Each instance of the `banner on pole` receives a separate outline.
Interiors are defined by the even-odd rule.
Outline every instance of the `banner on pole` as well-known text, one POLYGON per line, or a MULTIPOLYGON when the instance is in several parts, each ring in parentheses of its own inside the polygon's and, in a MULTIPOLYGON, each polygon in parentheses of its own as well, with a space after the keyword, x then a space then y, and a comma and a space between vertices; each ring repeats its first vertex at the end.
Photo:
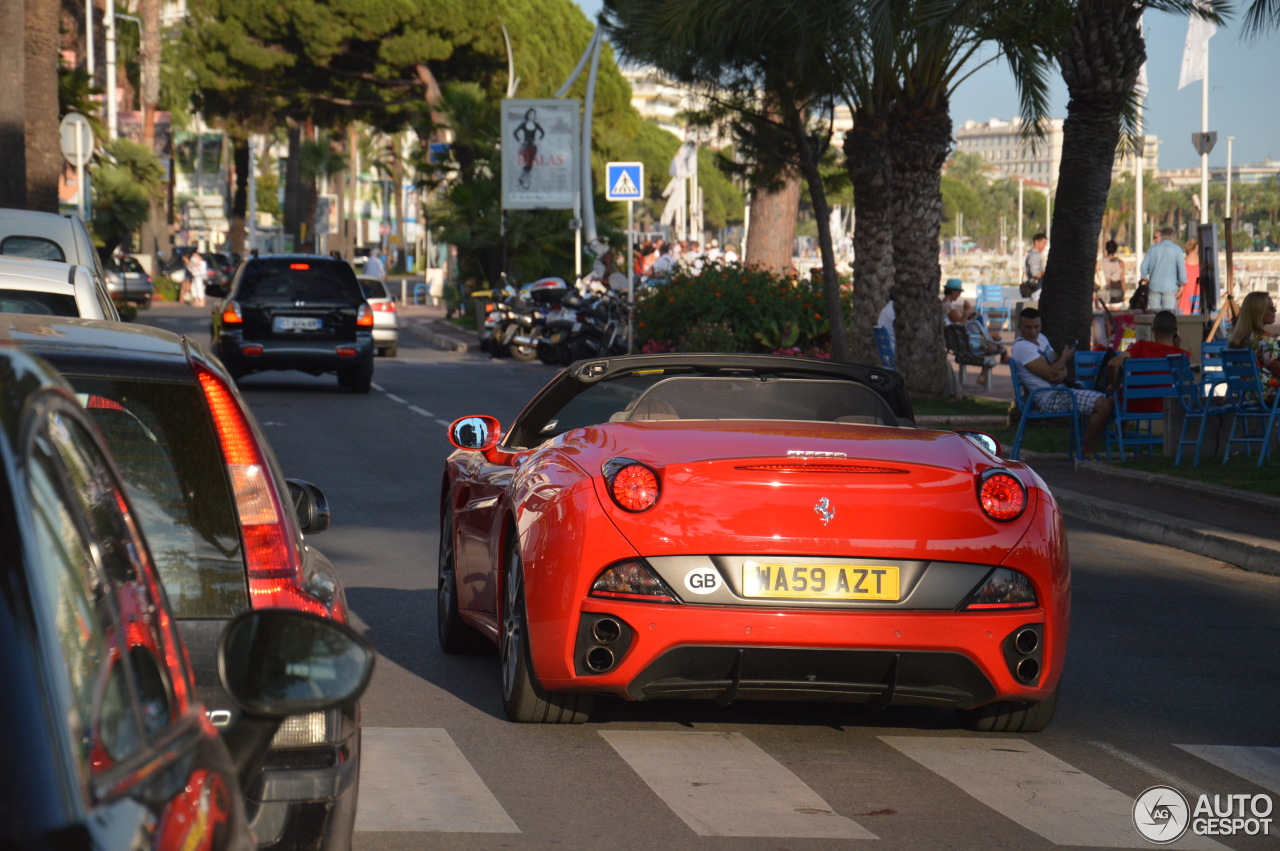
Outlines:
POLYGON ((1182 89, 1191 83, 1204 80, 1207 72, 1208 56, 1208 41, 1216 32, 1216 25, 1211 22, 1192 14, 1189 20, 1186 40, 1182 60, 1178 89, 1182 89))
POLYGON ((501 118, 502 208, 507 209, 575 209, 575 199, 579 186, 579 123, 580 107, 578 99, 505 99, 502 103, 501 118))

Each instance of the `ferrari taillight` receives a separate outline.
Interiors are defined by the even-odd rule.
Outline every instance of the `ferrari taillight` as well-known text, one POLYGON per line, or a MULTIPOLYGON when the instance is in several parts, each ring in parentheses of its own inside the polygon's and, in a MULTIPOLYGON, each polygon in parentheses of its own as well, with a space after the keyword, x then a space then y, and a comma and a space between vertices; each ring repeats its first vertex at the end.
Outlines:
POLYGON ((626 458, 612 458, 601 467, 609 494, 617 505, 627 511, 635 513, 646 511, 655 505, 660 495, 660 482, 656 472, 642 463, 626 458))
POLYGON ((984 512, 994 520, 1001 522, 1009 522, 1021 516, 1027 505, 1027 493, 1024 484, 1009 472, 1001 470, 992 470, 984 474, 979 483, 979 499, 984 512))
POLYGON ((369 327, 373 326, 374 322, 373 312, 367 302, 360 304, 357 312, 356 325, 363 327, 369 327))
POLYGON ((1023 574, 1006 568, 998 568, 991 571, 962 608, 966 611, 1018 609, 1036 607, 1038 603, 1034 588, 1029 578, 1023 574))
POLYGON ((593 583, 590 594, 594 597, 650 602, 675 602, 675 596, 667 586, 642 559, 629 559, 614 564, 604 570, 593 583))
POLYGON ((243 324, 243 319, 241 309, 238 303, 234 301, 227 301, 224 307, 221 317, 223 324, 243 324))
POLYGON ((193 367, 210 408, 229 478, 241 530, 251 604, 255 608, 288 608, 332 617, 325 604, 303 590, 300 557, 295 539, 284 521, 284 508, 254 434, 240 405, 222 378, 201 364, 193 367))

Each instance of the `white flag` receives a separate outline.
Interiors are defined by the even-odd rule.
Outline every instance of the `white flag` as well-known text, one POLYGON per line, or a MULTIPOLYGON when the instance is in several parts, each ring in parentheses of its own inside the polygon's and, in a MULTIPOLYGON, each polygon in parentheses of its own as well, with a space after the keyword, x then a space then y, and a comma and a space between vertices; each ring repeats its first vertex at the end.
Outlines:
POLYGON ((1178 88, 1182 89, 1191 83, 1204 80, 1207 74, 1208 54, 1208 41, 1216 32, 1216 25, 1209 21, 1194 15, 1190 17, 1181 68, 1178 88))
POLYGON ((694 176, 697 166, 697 147, 694 141, 687 141, 682 144, 674 158, 669 169, 669 174, 673 177, 679 179, 686 179, 694 176))
MULTIPOLYGON (((1135 86, 1135 92, 1138 98, 1142 101, 1147 96, 1149 89, 1147 70, 1147 63, 1145 60, 1139 70, 1138 77, 1135 86)), ((1140 15, 1138 23, 1139 32, 1145 43, 1144 20, 1144 15, 1140 15)))

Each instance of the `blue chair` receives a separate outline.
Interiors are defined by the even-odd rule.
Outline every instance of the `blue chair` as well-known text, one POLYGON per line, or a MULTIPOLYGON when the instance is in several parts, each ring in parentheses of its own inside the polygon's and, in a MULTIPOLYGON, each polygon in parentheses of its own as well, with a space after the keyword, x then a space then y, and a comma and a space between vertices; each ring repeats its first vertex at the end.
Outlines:
POLYGON ((1076 383, 1086 389, 1094 389, 1098 375, 1101 369, 1105 351, 1079 351, 1074 354, 1075 376, 1076 383))
POLYGON ((1195 445, 1193 465, 1198 467, 1209 417, 1225 415, 1234 411, 1234 405, 1229 402, 1223 402, 1215 405, 1210 403, 1217 397, 1203 395, 1202 384, 1192 372, 1187 355, 1171 355, 1167 356, 1177 398, 1184 412, 1184 418, 1179 437, 1175 465, 1180 465, 1184 446, 1195 445), (1193 420, 1199 423, 1194 439, 1188 439, 1188 431, 1193 420))
POLYGON ((429 286, 425 283, 419 283, 414 285, 413 294, 413 304, 425 304, 429 299, 429 286))
POLYGON ((1065 411, 1049 413, 1037 410, 1035 404, 1036 397, 1064 391, 1061 387, 1038 388, 1028 392, 1019 375, 1021 365, 1011 361, 1010 366, 1010 375, 1013 383, 1014 399, 1019 411, 1019 425, 1008 457, 1012 460, 1018 460, 1024 432, 1030 420, 1067 418, 1070 425, 1070 443, 1068 451, 1069 457, 1073 459, 1082 457, 1081 444, 1081 433, 1074 396, 1068 392, 1071 406, 1065 411))
POLYGON ((895 354, 889 338, 889 331, 884 327, 878 325, 873 327, 873 332, 879 359, 882 367, 889 369, 895 369, 895 354))
POLYGON ((1002 330, 1008 330, 1011 318, 1011 309, 1003 293, 1003 288, 998 284, 979 284, 975 308, 976 312, 983 315, 986 321, 999 321, 1002 330))
POLYGON ((1225 382, 1222 370, 1222 353, 1226 347, 1226 341, 1210 341, 1202 344, 1201 351, 1201 358, 1200 381, 1202 392, 1207 396, 1218 395, 1217 387, 1225 382))
POLYGON ((1136 452, 1146 446, 1149 456, 1154 455, 1154 447, 1163 446, 1164 437, 1154 433, 1153 424, 1164 420, 1163 408, 1155 411, 1129 411, 1129 402, 1147 400, 1161 400, 1174 397, 1176 393, 1167 356, 1156 358, 1126 358, 1122 364, 1122 370, 1115 403, 1115 412, 1108 431, 1108 454, 1113 442, 1117 444, 1121 461, 1126 460, 1126 445, 1136 452))
POLYGON ((1280 406, 1280 393, 1269 406, 1265 403, 1260 375, 1253 349, 1236 349, 1228 348, 1222 352, 1223 367, 1228 396, 1232 398, 1235 414, 1224 453, 1223 460, 1224 465, 1230 456, 1233 443, 1243 443, 1251 456, 1251 447, 1256 443, 1261 448, 1257 465, 1261 466, 1269 451, 1271 433, 1277 419, 1277 410, 1280 406), (1255 421, 1262 425, 1260 432, 1254 432, 1250 427, 1255 421), (1238 430, 1243 432, 1240 438, 1236 436, 1238 430))

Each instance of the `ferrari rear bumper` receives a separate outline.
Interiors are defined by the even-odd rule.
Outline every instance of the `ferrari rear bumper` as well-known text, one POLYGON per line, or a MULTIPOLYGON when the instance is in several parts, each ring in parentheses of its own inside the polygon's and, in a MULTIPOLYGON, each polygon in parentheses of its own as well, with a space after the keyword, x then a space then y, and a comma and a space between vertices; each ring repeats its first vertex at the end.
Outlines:
POLYGON ((676 648, 658 657, 628 684, 628 695, 636 700, 670 698, 715 700, 723 704, 738 699, 830 701, 864 703, 875 706, 918 705, 967 708, 989 702, 996 696, 996 689, 971 660, 958 653, 744 647, 689 647, 676 648))

